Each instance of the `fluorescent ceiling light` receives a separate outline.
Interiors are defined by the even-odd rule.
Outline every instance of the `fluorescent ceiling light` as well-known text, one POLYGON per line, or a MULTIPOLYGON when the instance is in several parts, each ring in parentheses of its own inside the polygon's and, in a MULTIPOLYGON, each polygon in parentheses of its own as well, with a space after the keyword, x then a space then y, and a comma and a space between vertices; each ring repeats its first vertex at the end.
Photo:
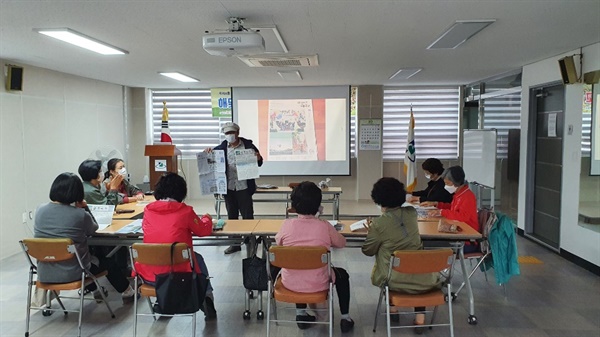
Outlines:
POLYGON ((282 78, 283 80, 288 81, 300 81, 302 80, 301 73, 300 75, 299 71, 278 71, 278 73, 282 78))
POLYGON ((470 38, 497 20, 493 19, 486 19, 484 20, 458 20, 430 45, 426 49, 455 49, 470 38))
POLYGON ((58 29, 33 29, 40 33, 89 50, 105 55, 115 55, 128 54, 128 51, 118 48, 68 28, 62 28, 58 29))
POLYGON ((397 80, 402 79, 408 79, 420 72, 423 68, 401 68, 391 76, 389 78, 390 80, 395 79, 397 80))
POLYGON ((195 79, 183 74, 176 72, 160 72, 161 75, 183 82, 199 82, 199 80, 195 79))

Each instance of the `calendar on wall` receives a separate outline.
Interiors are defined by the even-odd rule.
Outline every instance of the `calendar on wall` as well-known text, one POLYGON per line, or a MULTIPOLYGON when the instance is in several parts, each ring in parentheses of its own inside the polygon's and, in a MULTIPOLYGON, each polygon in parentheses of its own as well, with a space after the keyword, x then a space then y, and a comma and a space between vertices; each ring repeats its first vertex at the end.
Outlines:
POLYGON ((381 150, 382 124, 382 119, 359 119, 359 150, 381 150))

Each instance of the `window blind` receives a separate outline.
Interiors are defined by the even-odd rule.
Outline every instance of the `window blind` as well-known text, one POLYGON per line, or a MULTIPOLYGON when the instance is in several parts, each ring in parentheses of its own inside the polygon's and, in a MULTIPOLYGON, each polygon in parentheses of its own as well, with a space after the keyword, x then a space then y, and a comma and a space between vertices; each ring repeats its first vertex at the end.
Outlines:
POLYGON ((490 129, 495 128, 497 131, 497 158, 507 158, 508 152, 508 130, 513 129, 520 129, 521 107, 521 91, 509 94, 485 99, 484 102, 484 122, 483 120, 484 129, 490 129))
POLYGON ((415 120, 415 145, 417 158, 421 160, 431 157, 435 157, 439 159, 456 159, 458 155, 458 145, 459 87, 384 87, 383 124, 383 160, 394 161, 404 159, 410 113, 411 103, 415 120))
POLYGON ((216 118, 212 116, 211 101, 211 93, 209 89, 204 89, 200 90, 152 90, 152 119, 153 141, 160 141, 161 125, 163 105, 164 100, 167 104, 167 108, 169 112, 169 126, 170 134, 174 144, 180 149, 184 158, 194 158, 195 154, 202 151, 206 148, 216 146, 223 140, 220 130, 220 126, 224 123, 231 120, 231 118, 216 118))

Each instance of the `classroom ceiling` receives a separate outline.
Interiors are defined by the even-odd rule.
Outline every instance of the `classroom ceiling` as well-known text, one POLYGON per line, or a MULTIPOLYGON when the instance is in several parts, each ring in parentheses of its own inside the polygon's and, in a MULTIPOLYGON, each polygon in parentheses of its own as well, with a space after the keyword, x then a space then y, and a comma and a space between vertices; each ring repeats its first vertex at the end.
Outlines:
POLYGON ((133 87, 160 88, 205 88, 225 86, 254 86, 359 85, 407 85, 466 84, 517 69, 525 65, 600 41, 600 0, 398 0, 394 1, 276 0, 267 1, 249 0, 232 1, 148 0, 144 1, 128 0, 15 1, 0 0, 0 58, 10 63, 30 65, 133 87), (232 17, 245 17, 246 28, 276 26, 291 55, 318 55, 319 66, 296 68, 251 68, 237 58, 212 56, 202 49, 203 32, 228 29, 227 18, 232 17), (56 28, 67 27, 129 51, 128 55, 102 56, 47 37, 32 31, 36 28, 56 28), (457 20, 490 19, 498 20, 456 49, 430 50, 425 49, 457 20), (182 83, 159 75, 159 71, 178 71, 201 80, 193 84, 182 83), (424 68, 409 80, 388 80, 399 68, 424 68), (303 79, 299 82, 286 82, 278 75, 277 70, 299 70, 303 79))

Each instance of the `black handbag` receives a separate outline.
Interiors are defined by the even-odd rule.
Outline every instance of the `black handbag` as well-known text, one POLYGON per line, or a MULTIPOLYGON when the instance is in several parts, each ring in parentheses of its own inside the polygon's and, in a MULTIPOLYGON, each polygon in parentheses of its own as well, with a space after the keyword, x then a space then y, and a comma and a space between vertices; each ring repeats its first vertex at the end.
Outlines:
POLYGON ((260 258, 255 253, 250 257, 246 258, 242 260, 242 266, 243 282, 244 288, 249 290, 268 291, 268 276, 266 268, 266 259, 260 258))
MULTIPOLYGON (((257 257, 256 251, 258 245, 256 245, 251 256, 242 260, 242 266, 243 282, 244 288, 249 290, 266 291, 268 290, 268 285, 269 277, 267 271, 266 259, 257 257)), ((271 266, 270 271, 273 278, 279 273, 280 269, 279 267, 271 266)))
MULTIPOLYGON (((197 312, 203 304, 207 285, 208 279, 202 275, 195 272, 192 264, 192 272, 173 272, 173 258, 174 248, 177 242, 171 244, 171 270, 169 273, 157 274, 155 284, 158 306, 161 314, 188 314, 197 312)), ((193 259, 192 255, 189 259, 193 259)))

